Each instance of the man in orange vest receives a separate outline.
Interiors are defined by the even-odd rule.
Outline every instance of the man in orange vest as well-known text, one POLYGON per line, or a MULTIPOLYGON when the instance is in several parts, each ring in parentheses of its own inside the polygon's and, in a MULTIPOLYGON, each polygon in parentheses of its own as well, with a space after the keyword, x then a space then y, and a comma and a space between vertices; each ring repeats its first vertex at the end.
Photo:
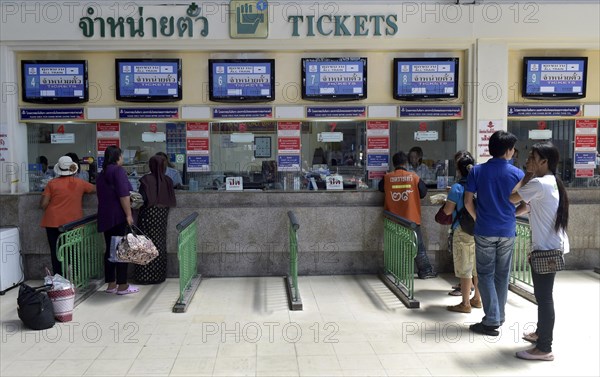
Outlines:
POLYGON ((428 279, 437 277, 429 261, 423 241, 423 237, 420 229, 421 219, 421 205, 420 200, 426 196, 427 192, 427 187, 417 174, 408 171, 408 157, 406 153, 400 151, 392 156, 392 160, 395 170, 386 174, 383 180, 379 184, 379 190, 385 194, 384 209, 390 212, 413 222, 417 224, 416 231, 418 242, 418 250, 415 260, 418 271, 418 277, 422 279, 428 279))

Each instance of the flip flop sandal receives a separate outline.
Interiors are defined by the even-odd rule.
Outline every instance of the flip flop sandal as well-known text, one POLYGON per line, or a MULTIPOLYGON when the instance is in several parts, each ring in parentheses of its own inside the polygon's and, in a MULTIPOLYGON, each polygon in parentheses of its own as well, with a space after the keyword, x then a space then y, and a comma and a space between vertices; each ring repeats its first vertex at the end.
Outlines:
POLYGON ((116 292, 117 295, 125 295, 139 292, 139 287, 131 285, 129 285, 127 289, 119 291, 116 292))
POLYGON ((454 289, 454 290, 448 293, 448 295, 453 296, 461 296, 462 294, 460 288, 456 289, 454 289))
MULTIPOLYGON (((451 286, 451 289, 460 291, 461 287, 460 284, 456 284, 456 285, 451 286)), ((472 285, 471 287, 471 292, 475 291, 474 290, 474 288, 472 285)))
POLYGON ((538 335, 534 332, 530 333, 524 333, 522 339, 534 344, 537 343, 538 337, 538 335))

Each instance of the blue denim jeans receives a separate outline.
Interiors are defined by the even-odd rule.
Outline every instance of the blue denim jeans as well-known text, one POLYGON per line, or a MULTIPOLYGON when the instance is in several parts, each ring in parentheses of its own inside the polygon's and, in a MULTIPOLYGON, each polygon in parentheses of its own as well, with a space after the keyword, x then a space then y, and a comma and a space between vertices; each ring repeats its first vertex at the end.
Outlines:
POLYGON ((424 244, 423 237, 420 226, 417 226, 415 231, 417 235, 418 249, 415 259, 416 264, 419 278, 429 274, 433 273, 433 268, 428 258, 424 244))
POLYGON ((505 306, 507 299, 510 271, 515 237, 488 237, 475 235, 476 255, 476 261, 478 277, 478 285, 482 300, 485 317, 484 315, 482 322, 485 326, 497 327, 501 326, 505 320, 505 306))
POLYGON ((537 274, 532 271, 532 277, 534 288, 534 293, 538 306, 538 319, 536 332, 538 336, 538 340, 536 344, 536 348, 543 352, 552 352, 553 331, 555 320, 555 315, 553 297, 553 287, 556 273, 542 274, 537 274))

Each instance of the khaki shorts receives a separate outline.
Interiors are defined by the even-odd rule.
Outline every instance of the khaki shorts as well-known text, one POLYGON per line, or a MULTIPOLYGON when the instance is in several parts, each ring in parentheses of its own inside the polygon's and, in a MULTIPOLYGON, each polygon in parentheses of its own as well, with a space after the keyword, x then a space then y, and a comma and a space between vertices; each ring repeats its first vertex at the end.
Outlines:
POLYGON ((459 226, 454 230, 453 237, 453 257, 455 276, 459 278, 470 278, 477 276, 475 256, 475 244, 474 237, 462 231, 461 227, 459 226))

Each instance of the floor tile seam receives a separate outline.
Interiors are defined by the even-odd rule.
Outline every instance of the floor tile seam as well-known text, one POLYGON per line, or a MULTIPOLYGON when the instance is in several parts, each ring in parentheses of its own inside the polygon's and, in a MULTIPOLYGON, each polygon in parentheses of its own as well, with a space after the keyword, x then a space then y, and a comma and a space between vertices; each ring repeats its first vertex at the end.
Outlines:
MULTIPOLYGON (((58 361, 61 361, 61 359, 56 358, 52 360, 52 362, 37 376, 51 376, 53 375, 46 372, 58 361)), ((91 366, 93 363, 93 359, 92 361, 88 366, 83 372, 81 375, 83 376, 91 366)), ((68 375, 59 375, 62 376, 70 376, 68 375)), ((76 361, 74 360, 70 359, 72 360, 70 361, 76 361)), ((54 371, 54 369, 51 370, 54 371)))
POLYGON ((344 369, 342 365, 342 363, 340 359, 340 356, 352 357, 361 356, 374 356, 377 360, 378 363, 380 367, 379 369, 385 370, 382 363, 378 356, 375 354, 371 355, 355 354, 348 354, 346 355, 336 355, 337 360, 339 365, 342 370, 352 370, 350 369, 344 369))

